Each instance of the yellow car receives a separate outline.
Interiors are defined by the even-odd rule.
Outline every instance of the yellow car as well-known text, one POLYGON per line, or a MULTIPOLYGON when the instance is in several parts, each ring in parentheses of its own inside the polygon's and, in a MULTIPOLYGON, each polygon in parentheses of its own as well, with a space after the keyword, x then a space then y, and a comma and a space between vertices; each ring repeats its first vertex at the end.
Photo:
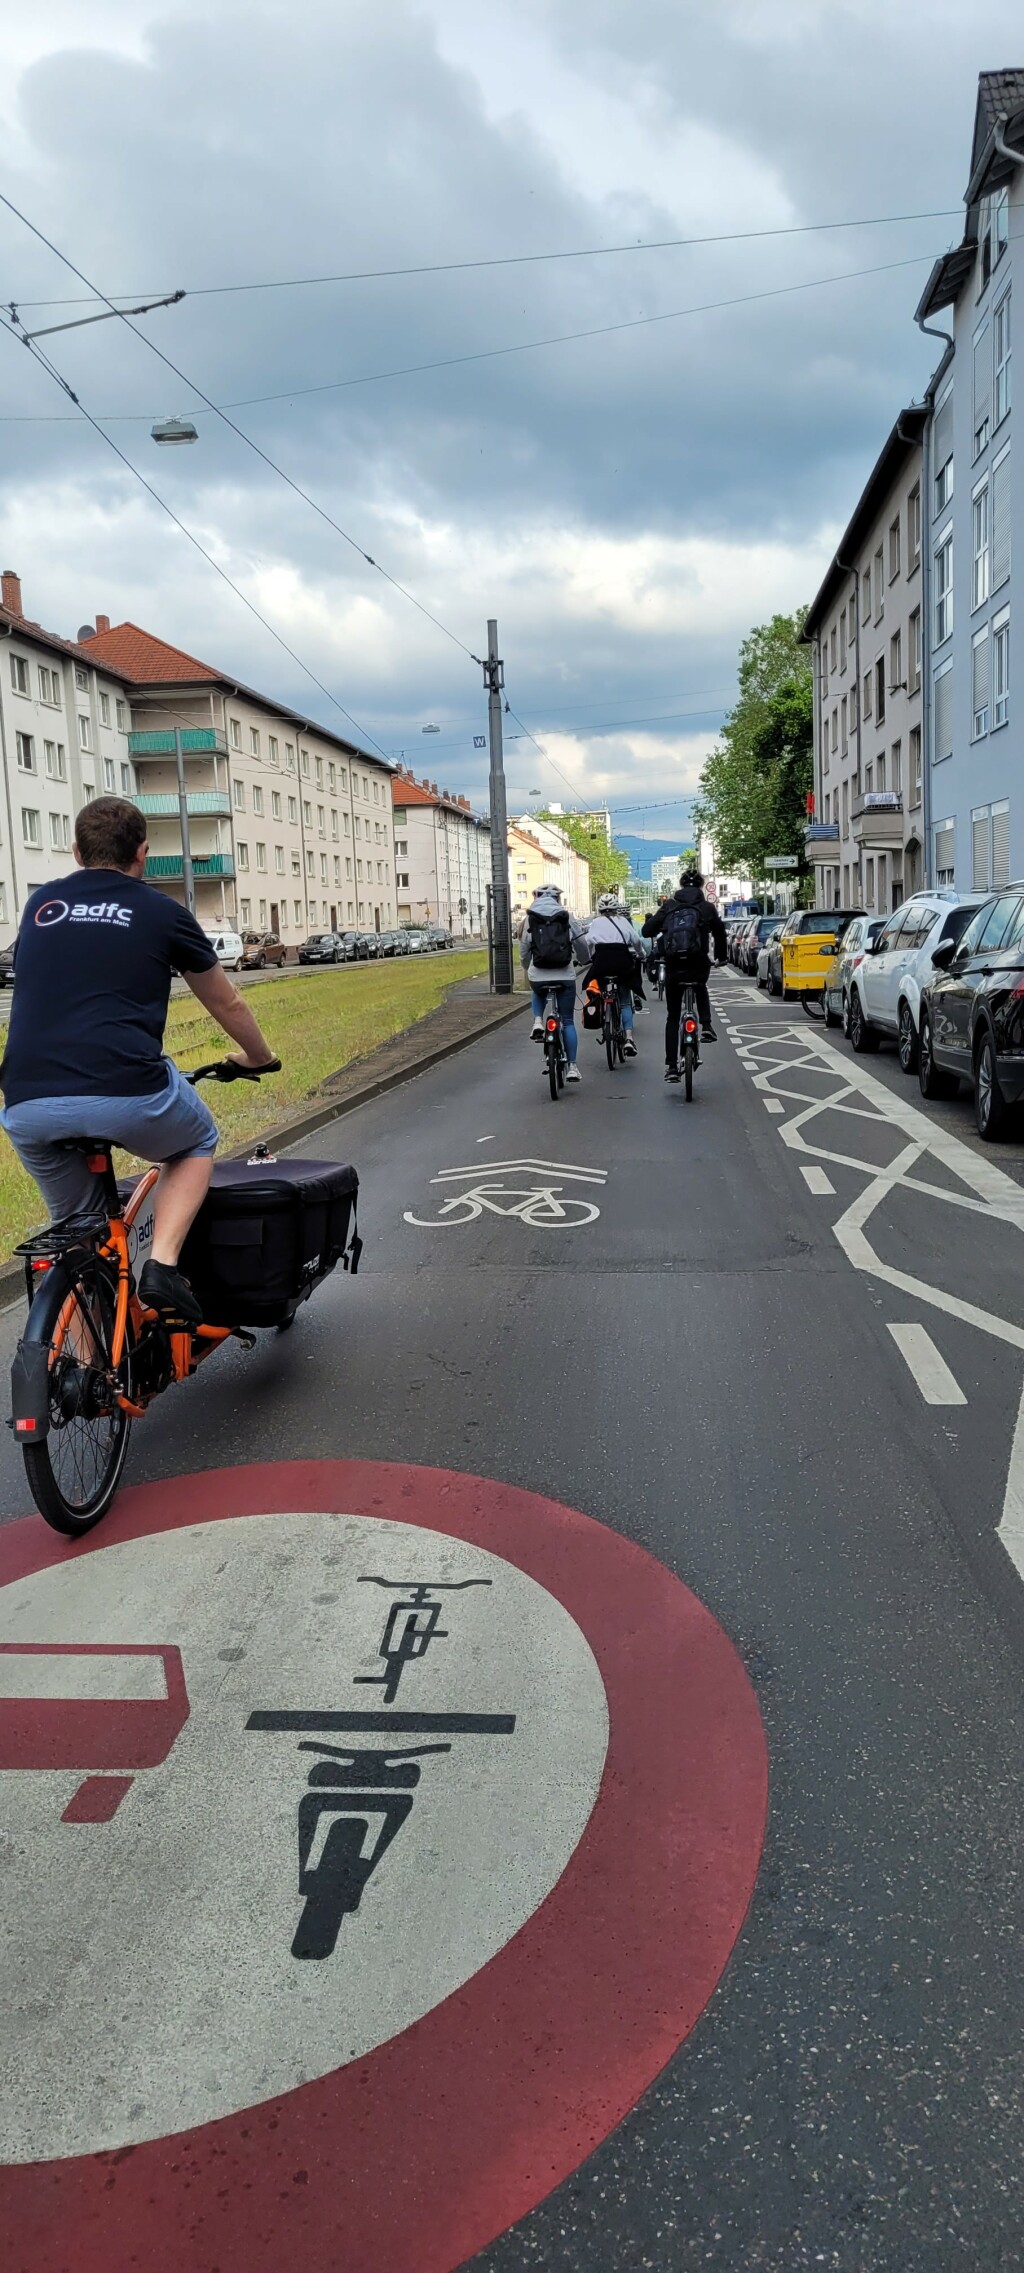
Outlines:
POLYGON ((782 993, 784 997, 812 1000, 816 1009, 823 991, 828 970, 847 926, 863 910, 851 909, 796 910, 785 921, 777 944, 781 954, 782 993))

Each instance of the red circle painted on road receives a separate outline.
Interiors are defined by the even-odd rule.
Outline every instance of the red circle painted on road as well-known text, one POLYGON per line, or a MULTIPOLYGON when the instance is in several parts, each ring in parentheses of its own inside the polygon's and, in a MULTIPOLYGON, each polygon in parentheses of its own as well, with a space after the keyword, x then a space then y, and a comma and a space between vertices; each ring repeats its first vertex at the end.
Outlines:
POLYGON ((191 1524, 277 1512, 344 1511, 445 1532, 514 1563, 566 1608, 590 1644, 606 1689, 611 1734, 599 1795, 579 1843, 552 1891, 504 1947, 443 2002, 364 2057, 245 2112, 128 2149, 0 2170, 2 2217, 20 2273, 125 2273, 143 2263, 149 2273, 276 2273, 292 2262, 318 2273, 451 2273, 544 2198, 616 2127, 691 2030, 718 1982, 743 1923, 760 1859, 767 1803, 767 1751, 755 1695, 731 1642, 697 1598, 663 1566, 621 1535, 578 1512, 527 1491, 456 1472, 372 1462, 294 1462, 210 1472, 125 1491, 100 1536, 69 1548, 32 1519, 0 1531, 0 1585, 133 1539, 191 1524))

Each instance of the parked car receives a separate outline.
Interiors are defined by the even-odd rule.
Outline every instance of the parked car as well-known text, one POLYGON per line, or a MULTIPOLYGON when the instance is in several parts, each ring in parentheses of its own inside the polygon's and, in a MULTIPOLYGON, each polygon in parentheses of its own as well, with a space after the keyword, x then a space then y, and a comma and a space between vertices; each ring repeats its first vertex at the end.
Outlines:
POLYGON ((821 997, 823 991, 827 967, 833 959, 837 946, 853 917, 865 911, 856 908, 840 909, 794 910, 784 921, 778 942, 781 953, 781 989, 784 996, 800 999, 821 997))
POLYGON ((261 932, 246 931, 242 935, 244 949, 242 963, 243 969, 263 969, 269 964, 281 967, 287 959, 287 948, 276 933, 271 931, 261 932))
POLYGON ((921 987, 933 978, 932 953, 944 943, 956 944, 985 897, 977 893, 961 899, 950 889, 915 893, 879 927, 850 987, 848 1032, 854 1050, 861 1054, 876 1049, 882 1036, 896 1038, 902 1070, 909 1075, 917 1070, 921 987))
POLYGON ((368 950, 363 943, 363 935, 355 930, 350 929, 339 935, 344 954, 344 959, 349 961, 364 960, 368 959, 368 950))
POLYGON ((1018 882, 991 896, 975 911, 958 941, 944 941, 932 952, 932 976, 922 985, 919 1018, 919 1081, 923 1095, 928 1099, 953 1096, 962 1078, 973 1087, 975 1119, 980 1136, 991 1142, 1005 1132, 1010 1111, 1024 1096, 1024 882, 1018 882))
POLYGON ((739 967, 749 975, 756 973, 758 959, 762 946, 781 929, 783 919, 767 916, 754 917, 741 936, 738 955, 739 967))
POLYGON ((434 951, 440 951, 452 948, 454 944, 452 936, 443 926, 428 926, 426 935, 429 948, 434 951))
POLYGON ((833 1027, 841 1025, 845 1035, 849 1035, 850 991, 854 974, 861 967, 873 941, 883 927, 884 918, 862 915, 853 918, 847 926, 826 971, 823 999, 823 1013, 826 1026, 833 1027))
POLYGON ((403 927, 404 934, 407 944, 407 951, 411 954, 417 954, 429 951, 429 943, 426 931, 418 927, 403 927))
POLYGON ((747 927, 750 921, 749 914, 726 919, 725 925, 727 936, 727 953, 729 962, 735 964, 740 935, 747 927))
POLYGON ((359 955, 361 959, 368 960, 379 959, 381 954, 380 941, 381 935, 376 932, 362 931, 357 934, 359 955))
POLYGON ((783 918, 760 919, 761 923, 767 924, 756 950, 754 970, 758 989, 766 989, 769 954, 772 944, 781 931, 783 918))
POLYGON ((14 943, 7 946, 0 948, 0 988, 4 988, 14 977, 14 943))
POLYGON ((399 929, 381 932, 377 935, 378 945, 378 955, 383 958, 390 958, 407 955, 409 950, 405 933, 399 929))
POLYGON ((336 964, 346 959, 343 936, 333 930, 311 934, 298 950, 298 959, 301 964, 328 963, 336 964))
POLYGON ((236 971, 243 967, 244 949, 242 937, 238 932, 225 929, 208 932, 210 943, 221 965, 236 971))

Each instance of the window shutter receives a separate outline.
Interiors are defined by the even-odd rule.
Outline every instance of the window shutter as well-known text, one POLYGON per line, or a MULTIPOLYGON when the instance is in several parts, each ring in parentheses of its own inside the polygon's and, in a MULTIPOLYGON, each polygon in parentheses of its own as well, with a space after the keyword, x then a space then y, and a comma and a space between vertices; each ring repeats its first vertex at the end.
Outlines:
POLYGON ((992 343, 990 330, 987 323, 974 348, 974 424, 975 434, 989 420, 991 412, 992 372, 992 343))
POLYGON ((972 698, 973 710, 976 715, 988 707, 990 696, 990 641, 987 635, 975 642, 972 653, 972 698))
POLYGON ((953 823, 943 823, 935 828, 935 864, 937 873, 948 874, 952 872, 954 867, 954 843, 955 833, 953 823))
POLYGON ((934 715, 935 757, 940 760, 952 755, 953 744, 952 729, 952 672, 947 671, 934 682, 934 715))
POLYGON ((990 485, 991 539, 991 576, 993 591, 1007 580, 1010 574, 1011 498, 1010 482, 1011 458, 1008 454, 993 466, 990 485))
POLYGON ((1000 806, 994 806, 992 810, 992 887, 996 888, 1006 885, 1009 880, 1009 805, 1005 802, 1000 806))
POLYGON ((972 816, 972 889, 985 892, 989 887, 988 863, 989 843, 989 820, 987 810, 983 814, 972 816))
POLYGON ((952 453, 953 441, 953 397, 951 392, 936 412, 934 423, 934 470, 937 475, 952 453))

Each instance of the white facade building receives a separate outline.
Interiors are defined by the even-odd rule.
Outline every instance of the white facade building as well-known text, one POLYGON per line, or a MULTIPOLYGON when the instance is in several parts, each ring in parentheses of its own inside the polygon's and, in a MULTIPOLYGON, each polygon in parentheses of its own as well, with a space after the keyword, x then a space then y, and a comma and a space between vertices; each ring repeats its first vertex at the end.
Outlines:
POLYGON ((473 813, 468 801, 426 781, 418 783, 410 770, 400 768, 392 783, 398 922, 440 924, 458 939, 483 936, 486 926, 487 888, 491 877, 490 823, 473 813))
POLYGON ((561 829, 553 822, 543 820, 534 814, 527 813, 517 817, 510 826, 524 832, 538 843, 543 851, 553 856, 558 865, 545 880, 555 883, 560 887, 566 907, 580 920, 592 914, 592 894, 589 862, 577 853, 561 829))
POLYGON ((129 743, 131 718, 124 675, 95 661, 85 646, 48 632, 24 617, 20 580, 13 571, 5 571, 0 586, 0 756, 3 772, 3 797, 0 806, 0 943, 7 944, 15 937, 27 896, 38 886, 71 870, 75 815, 83 803, 103 792, 135 796, 136 781, 129 743))

